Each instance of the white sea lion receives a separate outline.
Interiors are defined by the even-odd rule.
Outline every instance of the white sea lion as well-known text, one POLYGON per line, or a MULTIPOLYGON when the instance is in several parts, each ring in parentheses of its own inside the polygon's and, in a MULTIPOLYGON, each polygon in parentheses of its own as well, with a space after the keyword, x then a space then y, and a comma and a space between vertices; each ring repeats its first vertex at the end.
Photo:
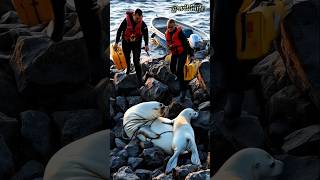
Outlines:
POLYGON ((191 158, 192 165, 193 164, 199 165, 201 164, 197 148, 195 141, 195 137, 193 129, 190 123, 191 123, 191 119, 194 119, 198 117, 198 112, 190 108, 187 108, 180 112, 180 113, 173 121, 174 123, 173 128, 173 132, 172 149, 174 150, 174 154, 172 156, 169 160, 166 167, 166 173, 171 172, 173 168, 175 168, 177 165, 178 158, 180 154, 184 153, 187 151, 192 153, 191 158))
POLYGON ((282 173, 283 169, 283 163, 280 161, 273 158, 270 154, 263 150, 258 148, 247 148, 239 151, 229 158, 217 172, 213 177, 212 180, 262 180, 272 178, 272 179, 276 178, 282 173))

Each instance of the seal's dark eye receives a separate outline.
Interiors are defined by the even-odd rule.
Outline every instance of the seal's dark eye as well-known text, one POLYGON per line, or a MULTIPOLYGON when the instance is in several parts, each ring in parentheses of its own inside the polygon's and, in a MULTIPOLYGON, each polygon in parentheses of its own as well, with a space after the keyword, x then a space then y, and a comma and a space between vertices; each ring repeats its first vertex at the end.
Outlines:
POLYGON ((275 162, 274 162, 270 164, 270 168, 274 168, 275 166, 275 162))

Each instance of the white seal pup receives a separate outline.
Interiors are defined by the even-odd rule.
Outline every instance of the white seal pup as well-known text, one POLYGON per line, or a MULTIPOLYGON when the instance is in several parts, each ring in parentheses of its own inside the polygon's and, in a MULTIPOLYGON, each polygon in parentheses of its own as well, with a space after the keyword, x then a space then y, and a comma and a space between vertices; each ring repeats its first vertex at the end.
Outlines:
POLYGON ((187 151, 192 153, 191 158, 192 165, 193 164, 199 165, 201 164, 197 148, 195 141, 195 137, 193 129, 190 123, 191 123, 191 119, 194 119, 198 117, 198 112, 190 108, 187 108, 180 112, 180 114, 172 121, 174 122, 173 127, 173 133, 172 148, 174 152, 172 156, 169 160, 166 167, 166 173, 168 173, 172 171, 177 165, 179 155, 186 152, 187 151))
POLYGON ((135 135, 139 140, 144 141, 150 141, 156 146, 162 149, 168 154, 173 154, 172 146, 173 132, 173 120, 164 117, 168 112, 168 107, 161 103, 156 101, 151 101, 149 102, 143 102, 131 107, 125 112, 123 120, 124 130, 129 138, 135 135))
POLYGON ((157 138, 160 136, 159 135, 151 131, 143 131, 143 127, 151 126, 149 125, 158 118, 164 116, 168 113, 168 108, 162 103, 155 101, 150 101, 148 102, 143 102, 133 106, 128 109, 125 113, 123 118, 123 122, 124 130, 128 137, 130 138, 137 133, 141 133, 144 135, 146 135, 151 138, 157 138))
POLYGON ((239 151, 230 157, 217 172, 213 177, 212 180, 262 180, 272 178, 272 179, 277 178, 281 174, 283 170, 283 166, 284 166, 282 162, 273 158, 270 154, 263 150, 258 148, 246 148, 239 151))

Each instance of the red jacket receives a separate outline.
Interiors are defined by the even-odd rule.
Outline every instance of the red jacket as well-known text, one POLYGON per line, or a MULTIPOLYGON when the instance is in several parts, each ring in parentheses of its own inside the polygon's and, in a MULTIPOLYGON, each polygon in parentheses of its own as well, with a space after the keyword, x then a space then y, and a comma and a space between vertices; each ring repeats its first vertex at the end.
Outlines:
POLYGON ((141 30, 142 24, 142 20, 136 24, 135 28, 133 28, 133 25, 131 21, 131 17, 133 13, 132 11, 128 11, 127 13, 126 11, 126 17, 127 27, 124 33, 124 38, 127 42, 131 42, 132 40, 134 41, 140 38, 141 38, 142 34, 141 30))
POLYGON ((167 30, 165 34, 166 38, 167 45, 170 49, 172 53, 172 54, 177 55, 179 55, 183 53, 184 49, 181 41, 179 37, 179 34, 182 30, 180 26, 178 26, 173 34, 171 38, 171 36, 169 31, 167 30))

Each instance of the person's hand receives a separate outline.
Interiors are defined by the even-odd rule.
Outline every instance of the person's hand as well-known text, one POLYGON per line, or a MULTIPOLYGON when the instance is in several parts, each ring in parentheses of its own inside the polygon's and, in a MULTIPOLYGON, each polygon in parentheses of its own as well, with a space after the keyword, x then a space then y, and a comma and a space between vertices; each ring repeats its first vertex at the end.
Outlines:
POLYGON ((115 51, 118 49, 118 44, 116 42, 113 47, 115 51))
POLYGON ((145 46, 145 51, 148 52, 149 51, 149 47, 147 46, 145 46))

